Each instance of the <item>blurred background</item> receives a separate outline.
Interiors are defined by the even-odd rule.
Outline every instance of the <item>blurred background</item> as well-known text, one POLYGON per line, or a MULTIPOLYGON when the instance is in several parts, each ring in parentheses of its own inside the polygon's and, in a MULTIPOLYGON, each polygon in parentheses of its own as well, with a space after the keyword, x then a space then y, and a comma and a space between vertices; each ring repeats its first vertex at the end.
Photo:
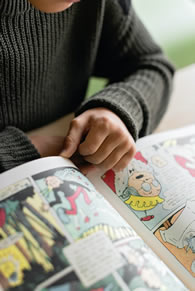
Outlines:
MULTIPOLYGON (((136 11, 145 25, 148 29, 153 37, 160 45, 163 49, 165 53, 168 57, 175 65, 176 69, 180 69, 195 63, 195 0, 133 0, 133 4, 136 11)), ((88 89, 87 96, 90 96, 99 90, 105 85, 106 81, 102 79, 97 79, 92 78, 88 89)), ((195 81, 195 75, 194 78, 195 81)))
POLYGON ((180 68, 186 66, 190 64, 195 63, 195 1, 191 0, 133 0, 133 4, 138 14, 154 38, 161 46, 171 61, 175 64, 176 68, 180 68))

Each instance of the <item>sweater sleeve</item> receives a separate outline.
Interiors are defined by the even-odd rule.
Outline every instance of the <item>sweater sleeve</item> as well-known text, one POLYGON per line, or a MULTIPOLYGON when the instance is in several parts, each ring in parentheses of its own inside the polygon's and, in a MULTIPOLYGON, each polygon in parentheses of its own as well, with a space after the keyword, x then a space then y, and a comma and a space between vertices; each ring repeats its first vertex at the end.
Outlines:
POLYGON ((39 158, 40 158, 40 156, 33 144, 30 141, 26 135, 20 130, 14 127, 9 126, 0 132, 0 173, 22 164, 29 161, 39 158))
POLYGON ((109 84, 104 89, 85 101, 81 106, 76 113, 77 115, 91 108, 100 107, 105 107, 116 113, 124 122, 135 140, 139 137, 143 136, 152 132, 160 121, 167 107, 171 90, 174 68, 164 56, 161 49, 154 41, 136 14, 130 0, 105 0, 105 6, 104 23, 102 29, 102 33, 96 60, 94 71, 94 75, 109 78, 109 84))

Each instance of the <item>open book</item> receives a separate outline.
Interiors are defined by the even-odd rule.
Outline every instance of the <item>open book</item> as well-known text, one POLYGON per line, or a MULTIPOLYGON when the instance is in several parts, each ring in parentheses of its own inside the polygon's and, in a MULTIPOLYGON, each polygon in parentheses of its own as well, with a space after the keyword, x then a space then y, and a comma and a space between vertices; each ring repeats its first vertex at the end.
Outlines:
POLYGON ((140 139, 137 143, 137 153, 127 168, 120 172, 116 173, 110 170, 105 173, 95 172, 86 177, 68 160, 58 157, 43 158, 23 165, 0 175, 0 285, 2 290, 48 290, 52 291, 81 290, 105 291, 122 290, 188 290, 195 290, 195 125, 178 130, 153 135, 140 139))

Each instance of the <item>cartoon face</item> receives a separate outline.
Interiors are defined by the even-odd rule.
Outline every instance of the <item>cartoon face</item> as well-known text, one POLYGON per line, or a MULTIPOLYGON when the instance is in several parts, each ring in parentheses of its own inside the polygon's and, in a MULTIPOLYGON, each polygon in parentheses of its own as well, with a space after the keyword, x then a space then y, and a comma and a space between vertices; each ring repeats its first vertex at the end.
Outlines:
POLYGON ((49 176, 46 178, 46 182, 49 188, 50 187, 52 189, 57 188, 61 185, 59 184, 63 184, 63 183, 58 177, 54 176, 49 176))
POLYGON ((134 187, 137 191, 139 195, 144 196, 157 196, 159 195, 161 190, 161 186, 160 184, 151 173, 150 173, 142 171, 138 172, 135 172, 129 177, 128 182, 128 186, 130 187, 134 187))

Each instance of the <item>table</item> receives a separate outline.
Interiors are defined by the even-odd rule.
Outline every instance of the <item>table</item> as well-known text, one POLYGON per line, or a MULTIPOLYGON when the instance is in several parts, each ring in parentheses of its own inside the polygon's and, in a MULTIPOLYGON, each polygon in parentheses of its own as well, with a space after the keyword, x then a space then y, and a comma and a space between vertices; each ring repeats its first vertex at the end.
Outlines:
POLYGON ((168 109, 156 131, 157 132, 165 131, 165 130, 178 128, 195 122, 195 64, 184 68, 177 71, 175 75, 174 82, 174 86, 173 91, 168 109))

